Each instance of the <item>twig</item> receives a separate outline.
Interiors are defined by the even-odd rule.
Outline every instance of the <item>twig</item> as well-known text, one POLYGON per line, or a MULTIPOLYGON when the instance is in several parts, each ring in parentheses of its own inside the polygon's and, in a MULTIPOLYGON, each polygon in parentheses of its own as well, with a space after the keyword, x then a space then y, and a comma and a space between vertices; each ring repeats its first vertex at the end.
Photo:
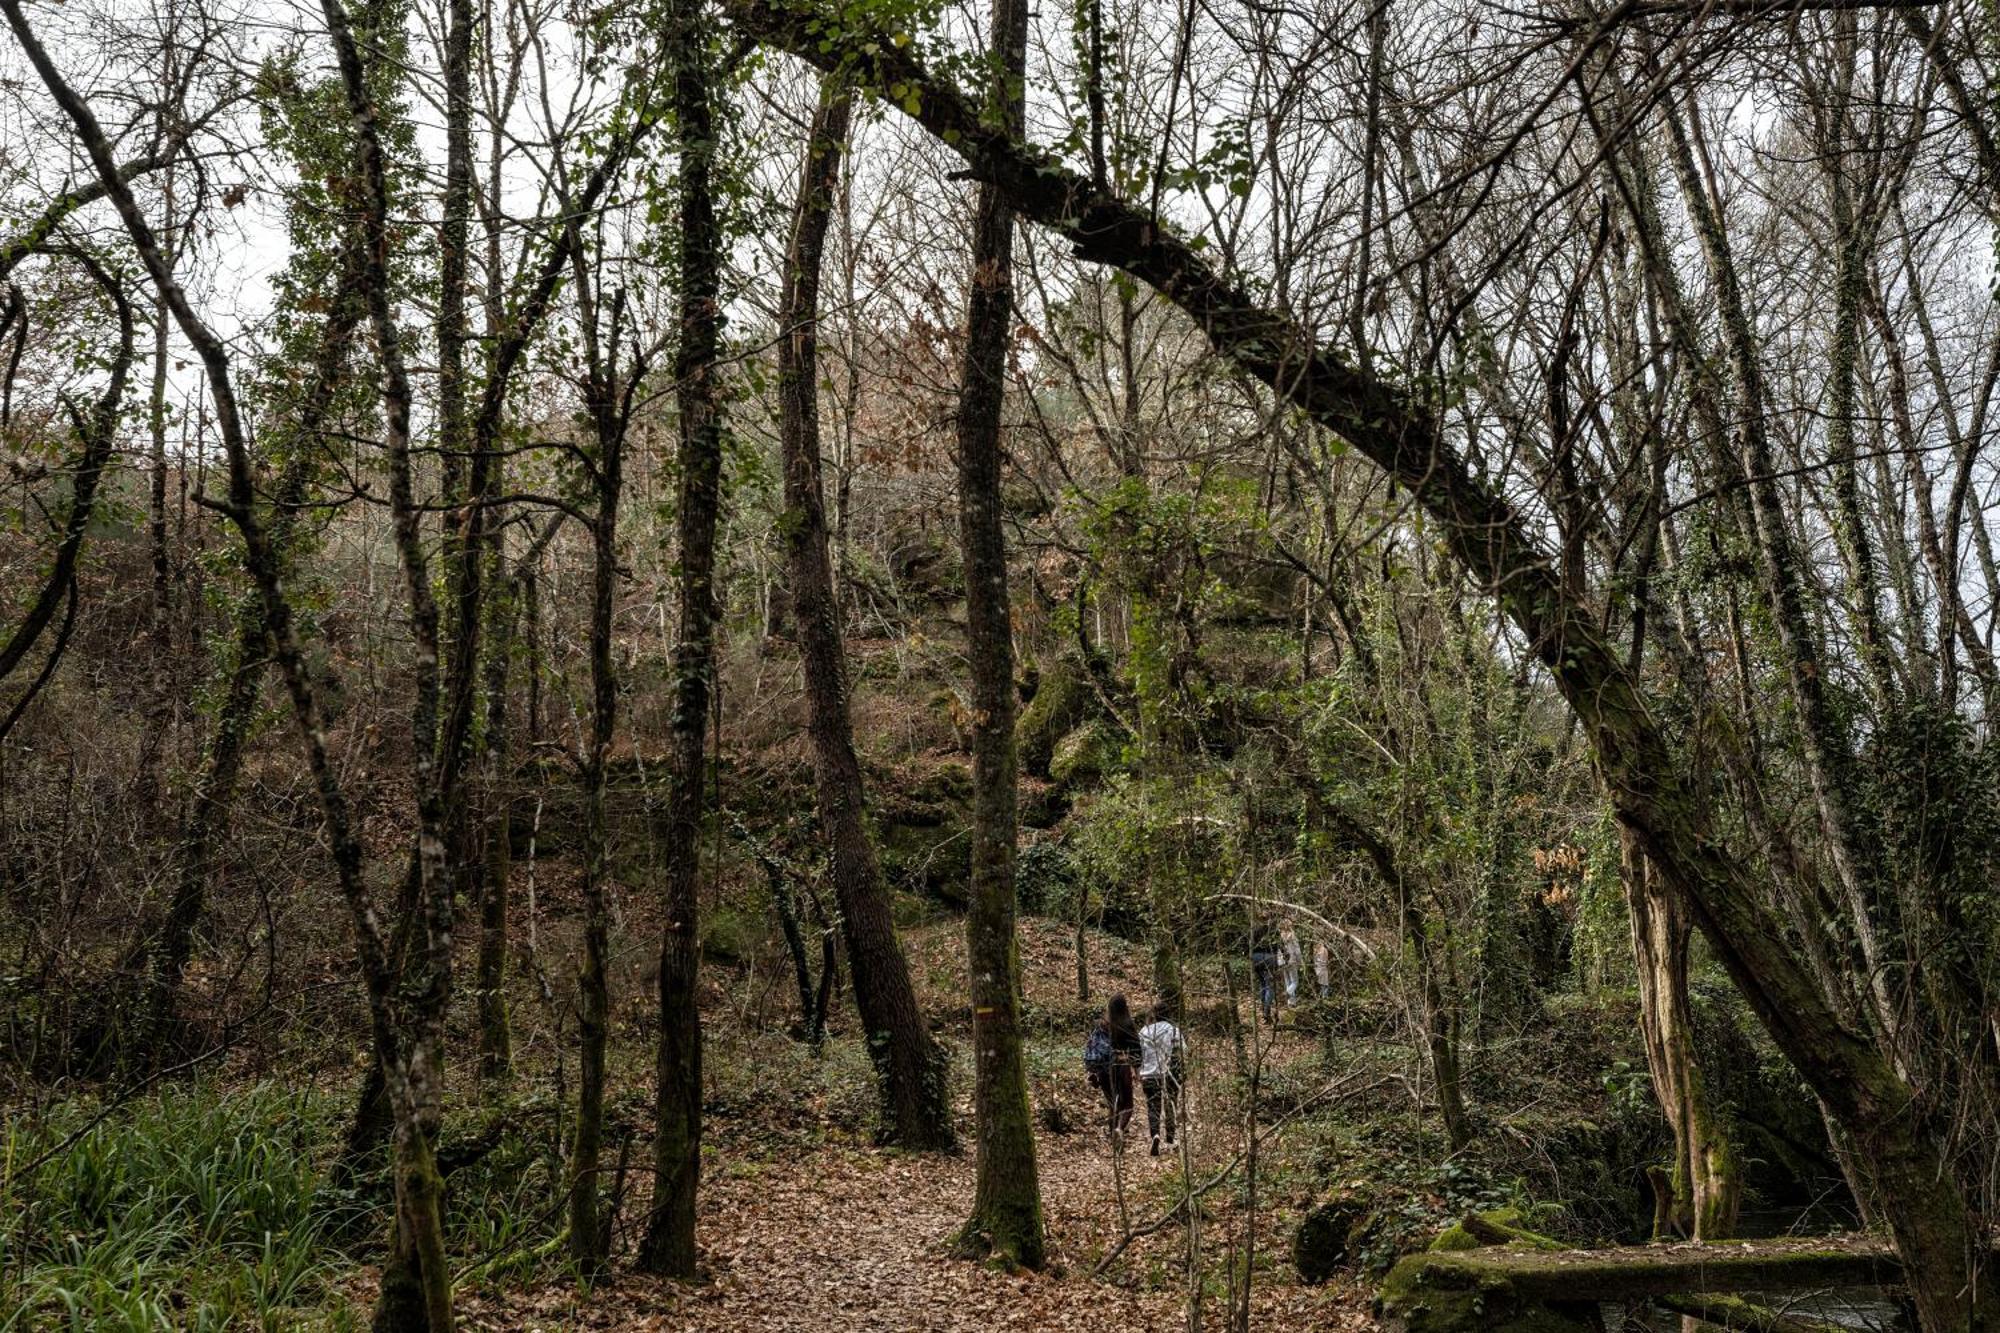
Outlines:
POLYGON ((1243 1148, 1239 1149, 1219 1170, 1198 1186, 1184 1193, 1174 1206, 1145 1224, 1128 1230, 1091 1270, 1092 1277, 1101 1276, 1122 1254, 1134 1240, 1159 1232, 1180 1221, 1193 1202, 1211 1192, 1230 1178, 1253 1146, 1259 1146, 1274 1137, 1305 1112, 1319 1107, 1330 1099, 1355 1094, 1381 1086, 1387 1079, 1379 1078, 1362 1087, 1346 1087, 1347 1079, 1336 1080, 1280 1117, 1243 1148))
POLYGON ((1304 906, 1284 900, 1256 895, 1231 892, 1223 892, 1209 895, 1209 900, 1230 899, 1283 908, 1299 915, 1305 916, 1348 941, 1368 959, 1373 960, 1377 957, 1376 949, 1350 928, 1334 922, 1304 906))

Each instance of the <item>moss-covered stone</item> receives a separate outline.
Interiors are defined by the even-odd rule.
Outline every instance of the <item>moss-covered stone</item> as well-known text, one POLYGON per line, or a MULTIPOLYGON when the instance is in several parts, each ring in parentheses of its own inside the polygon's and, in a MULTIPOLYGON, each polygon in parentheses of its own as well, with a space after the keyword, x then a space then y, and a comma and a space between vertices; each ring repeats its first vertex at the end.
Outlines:
POLYGON ((870 775, 875 830, 882 867, 891 887, 961 906, 965 901, 969 879, 970 775, 963 764, 948 763, 917 771, 892 770, 870 775))
POLYGON ((1434 1239, 1428 1248, 1435 1253, 1461 1252, 1496 1245, 1520 1244, 1529 1248, 1552 1251, 1565 1248, 1559 1241, 1525 1227, 1519 1209, 1505 1208, 1468 1216, 1447 1228, 1434 1239))
POLYGON ((1029 775, 1052 777, 1052 763, 1061 743, 1096 711, 1097 702, 1080 662, 1071 654, 1049 658, 1041 664, 1035 694, 1020 713, 1016 723, 1016 741, 1020 768, 1029 775))
POLYGON ((1063 788, 1074 788, 1099 780, 1117 768, 1122 747, 1118 734, 1100 722, 1081 727, 1067 735, 1056 748, 1049 766, 1050 777, 1063 788))

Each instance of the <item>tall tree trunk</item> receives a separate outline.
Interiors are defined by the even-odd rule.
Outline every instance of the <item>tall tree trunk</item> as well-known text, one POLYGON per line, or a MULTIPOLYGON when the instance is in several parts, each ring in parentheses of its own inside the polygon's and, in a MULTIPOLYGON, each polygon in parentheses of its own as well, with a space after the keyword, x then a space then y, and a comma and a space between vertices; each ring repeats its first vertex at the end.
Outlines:
MULTIPOLYGON (((500 472, 494 438, 499 425, 496 394, 504 395, 508 371, 495 356, 477 422, 469 414, 465 355, 468 338, 468 245, 473 196, 471 65, 476 18, 471 0, 448 0, 444 56, 446 159, 439 242, 438 353, 438 437, 443 459, 443 489, 447 502, 458 506, 449 517, 443 550, 451 609, 437 755, 442 830, 453 889, 470 897, 479 870, 466 772, 470 762, 481 673, 480 639, 486 618, 484 576, 490 563, 489 535, 500 472)), ((509 332, 509 342, 524 336, 539 312, 528 313, 509 332)))
POLYGON ((679 420, 679 486, 680 640, 675 653, 676 693, 663 843, 665 913, 659 974, 660 1032, 657 1065, 654 1197, 637 1261, 647 1271, 688 1279, 695 1271, 695 1203, 700 1171, 701 1103, 701 1039, 697 1007, 699 838, 705 803, 704 764, 718 619, 713 576, 721 474, 720 334, 720 240, 713 181, 717 126, 705 21, 700 0, 671 0, 666 11, 666 58, 672 66, 673 106, 681 162, 680 271, 680 333, 674 369, 679 420))
POLYGON ((599 1185, 609 1001, 607 967, 609 920, 606 892, 608 837, 606 810, 607 757, 615 719, 616 684, 611 654, 611 610, 615 577, 616 481, 614 464, 602 468, 600 507, 593 535, 594 554, 590 646, 593 701, 590 738, 583 776, 586 791, 584 853, 584 950, 578 966, 579 1020, 578 1107, 571 1162, 570 1247, 572 1258, 587 1276, 602 1270, 608 1258, 599 1215, 599 1185))
MULTIPOLYGON (((617 533, 630 391, 621 395, 617 372, 623 295, 613 299, 608 336, 599 337, 599 315, 580 242, 571 245, 587 374, 588 404, 597 444, 593 468, 597 505, 591 530, 593 553, 590 627, 591 721, 585 764, 584 951, 579 966, 579 1100, 571 1164, 570 1253, 584 1275, 595 1276, 609 1264, 609 1228, 601 1214, 598 1176, 601 1162, 609 1009, 609 912, 605 889, 609 874, 609 829, 606 802, 609 751, 615 734, 617 693, 613 633, 617 572, 617 533)), ((631 379, 636 381, 644 367, 635 365, 631 379)))
MULTIPOLYGON (((170 316, 165 299, 156 297, 151 389, 148 407, 149 462, 148 537, 152 571, 151 627, 155 697, 149 745, 160 744, 173 707, 168 664, 171 647, 171 564, 168 546, 167 501, 167 392, 170 316)), ((163 191, 164 226, 170 235, 175 222, 174 172, 169 166, 163 191)), ((148 765, 148 785, 141 797, 150 801, 158 795, 149 783, 156 766, 148 765)), ((167 262, 172 265, 175 258, 168 239, 167 262)), ((174 44, 168 42, 164 50, 171 52, 174 44)))
POLYGON ((1621 872, 1629 909, 1638 975, 1642 1033, 1655 1094, 1674 1140, 1674 1163, 1661 1210, 1667 1233, 1656 1223, 1656 1240, 1675 1235, 1699 1241, 1720 1240, 1732 1234, 1740 1200, 1740 1180, 1729 1136, 1705 1086, 1695 1051, 1688 988, 1688 953, 1692 926, 1680 901, 1651 866, 1633 833, 1621 830, 1621 872))
POLYGON ((818 813, 827 844, 857 1005, 881 1086, 883 1140, 914 1148, 948 1148, 954 1143, 944 1057, 923 1019, 894 927, 886 884, 865 818, 863 773, 853 746, 846 667, 829 553, 822 479, 818 404, 817 327, 822 254, 852 106, 848 90, 830 80, 823 88, 809 139, 786 265, 779 324, 778 379, 787 518, 784 525, 814 756, 818 813))
MULTIPOLYGON (((961 1235, 966 1250, 983 1248, 1011 1262, 1038 1269, 1045 1257, 1036 1157, 1023 1060, 1015 891, 1017 816, 1015 729, 1016 702, 1001 485, 1004 392, 1013 321, 1012 251, 1013 213, 1001 191, 990 182, 980 185, 976 202, 965 355, 957 419, 960 518, 972 711, 973 817, 967 936, 975 1065, 976 1179, 972 1213, 961 1235)), ((1012 134, 1024 118, 1022 84, 1028 16, 1026 0, 993 0, 991 15, 992 79, 985 110, 1012 134)))
POLYGON ((482 782, 482 835, 478 901, 480 922, 475 971, 479 1074, 483 1085, 498 1085, 511 1077, 512 1061, 510 1021, 505 989, 511 868, 512 760, 509 699, 512 648, 518 615, 518 582, 505 577, 503 547, 495 541, 489 571, 494 587, 486 636, 484 687, 487 703, 482 782))
POLYGON ((412 394, 391 299, 388 173, 376 108, 355 36, 340 0, 324 0, 323 7, 339 64, 355 138, 352 188, 362 235, 362 282, 382 373, 381 398, 394 538, 404 578, 415 659, 410 733, 419 829, 411 867, 414 893, 397 931, 409 933, 413 949, 395 951, 397 973, 374 1018, 377 1051, 394 1117, 395 1238, 373 1317, 377 1333, 418 1329, 446 1333, 452 1328, 451 1277, 444 1257, 441 1186, 432 1149, 441 1114, 444 1017, 450 1000, 453 906, 445 839, 446 791, 450 776, 439 764, 439 621, 413 486, 410 444, 412 394))
MULTIPOLYGON (((512 657, 526 609, 531 607, 537 565, 559 531, 565 515, 559 511, 548 518, 509 572, 501 542, 493 541, 489 574, 493 589, 485 653, 486 718, 482 868, 479 888, 480 932, 475 964, 481 1081, 497 1085, 512 1076, 511 1020, 505 987, 509 952, 513 759, 510 692, 512 657)), ((539 671, 532 624, 527 635, 531 701, 537 695, 533 675, 539 671)))

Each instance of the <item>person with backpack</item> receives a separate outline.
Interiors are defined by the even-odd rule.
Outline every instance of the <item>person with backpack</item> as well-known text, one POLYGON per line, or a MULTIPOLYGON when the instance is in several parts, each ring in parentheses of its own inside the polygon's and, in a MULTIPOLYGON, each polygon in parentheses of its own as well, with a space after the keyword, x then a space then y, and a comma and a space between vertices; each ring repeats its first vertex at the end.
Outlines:
POLYGON ((1110 1117, 1110 1132, 1115 1142, 1121 1143, 1134 1111, 1134 1086, 1142 1052, 1140 1037, 1126 998, 1121 994, 1112 996, 1105 1016, 1095 1024, 1087 1038, 1084 1053, 1084 1064, 1091 1083, 1105 1097, 1110 1117))
POLYGON ((1152 1156, 1160 1156, 1164 1119, 1165 1141, 1169 1148, 1175 1143, 1177 1123, 1180 1119, 1186 1043, 1181 1029, 1171 1021, 1168 1003, 1161 1001, 1154 1004, 1150 1021, 1139 1033, 1141 1049, 1139 1076, 1146 1103, 1152 1156))
POLYGON ((1268 926, 1253 919, 1250 941, 1250 954, 1257 993, 1259 1013, 1266 1023, 1276 1025, 1276 985, 1279 966, 1279 953, 1268 926))

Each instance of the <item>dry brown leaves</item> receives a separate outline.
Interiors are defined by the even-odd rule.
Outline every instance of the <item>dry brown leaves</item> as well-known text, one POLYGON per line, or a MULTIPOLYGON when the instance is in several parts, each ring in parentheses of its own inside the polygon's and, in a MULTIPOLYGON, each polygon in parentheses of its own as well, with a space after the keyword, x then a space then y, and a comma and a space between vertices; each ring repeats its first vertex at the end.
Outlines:
MULTIPOLYGON (((704 1188, 701 1224, 705 1281, 689 1288, 626 1274, 582 1300, 567 1286, 465 1300, 463 1327, 492 1330, 799 1330, 919 1330, 949 1333, 996 1330, 1164 1330, 1185 1327, 1184 1305, 1171 1276, 1157 1289, 1143 1275, 1172 1275, 1182 1233, 1172 1232, 1136 1245, 1117 1271, 1102 1281, 1087 1276, 1091 1263, 1117 1231, 1109 1150, 1094 1134, 1041 1138, 1040 1163, 1052 1262, 1045 1274, 1010 1273, 948 1256, 947 1243, 964 1216, 972 1185, 970 1156, 939 1158, 831 1147, 787 1161, 728 1169, 704 1188)), ((1373 1329, 1362 1293, 1350 1288, 1305 1289, 1282 1277, 1259 1277, 1266 1285, 1253 1299, 1253 1325, 1260 1328, 1373 1329)), ((1133 1153, 1125 1161, 1135 1192, 1167 1165, 1133 1153)))

